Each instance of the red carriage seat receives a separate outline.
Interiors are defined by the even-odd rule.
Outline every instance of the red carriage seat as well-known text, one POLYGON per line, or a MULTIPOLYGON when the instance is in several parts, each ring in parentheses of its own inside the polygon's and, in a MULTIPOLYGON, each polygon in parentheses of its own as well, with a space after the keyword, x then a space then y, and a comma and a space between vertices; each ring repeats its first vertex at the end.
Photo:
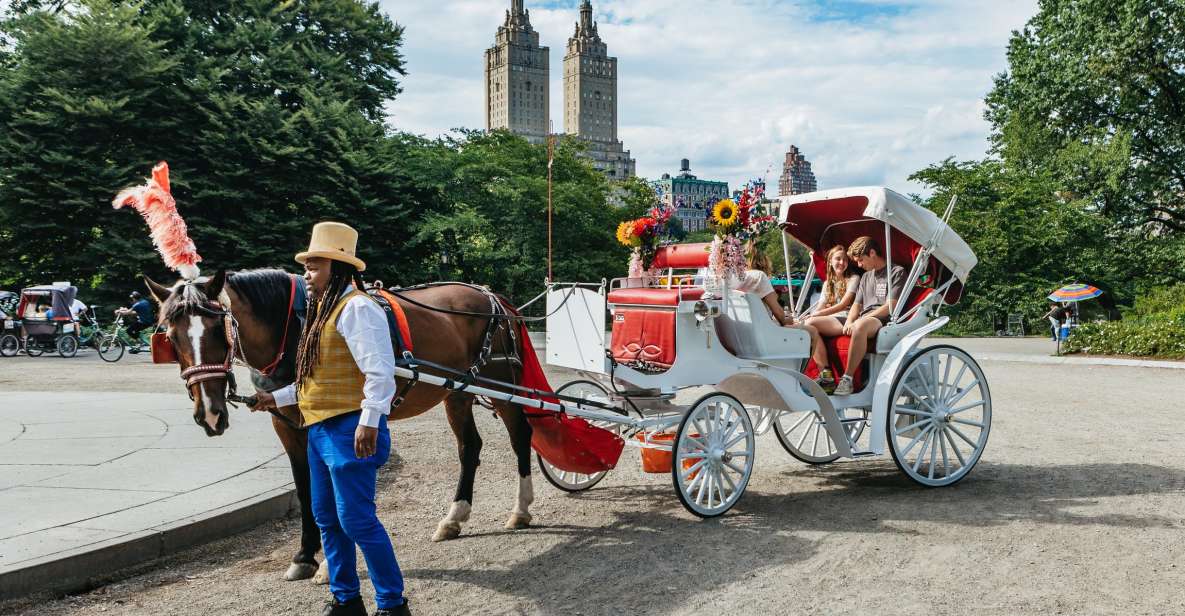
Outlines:
MULTIPOLYGON (((842 335, 824 338, 824 344, 828 351, 828 356, 833 375, 837 379, 846 372, 848 355, 852 336, 842 335)), ((914 287, 901 313, 905 314, 928 298, 934 293, 934 289, 927 287, 914 287)), ((853 372, 853 380, 854 390, 858 392, 864 387, 864 366, 860 366, 853 372)), ((919 310, 902 322, 891 327, 900 327, 907 324, 914 324, 926 319, 924 310, 919 310)), ((810 378, 816 378, 820 372, 812 358, 808 363, 803 373, 810 378)), ((881 331, 869 342, 868 353, 881 352, 876 345, 881 331)))
MULTIPOLYGON (((653 371, 665 371, 673 365, 676 357, 676 308, 681 301, 699 301, 705 290, 693 285, 665 288, 619 288, 608 293, 607 301, 613 308, 613 320, 609 354, 617 362, 637 368, 653 371)), ((707 267, 709 244, 680 244, 659 247, 651 266, 657 269, 689 269, 707 267)))

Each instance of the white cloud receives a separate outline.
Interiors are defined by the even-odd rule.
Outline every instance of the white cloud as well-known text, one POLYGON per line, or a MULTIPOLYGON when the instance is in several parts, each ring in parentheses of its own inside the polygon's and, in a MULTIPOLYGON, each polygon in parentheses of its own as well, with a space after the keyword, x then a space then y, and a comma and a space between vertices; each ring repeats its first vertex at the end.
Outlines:
MULTIPOLYGON (((883 183, 903 191, 921 190, 906 179, 912 172, 948 157, 973 158, 984 156, 988 126, 982 118, 983 97, 990 88, 993 76, 1006 68, 1005 49, 1011 30, 1020 28, 1036 12, 1036 0, 1001 0, 996 2, 847 0, 839 3, 765 0, 593 0, 595 14, 611 54, 619 58, 620 136, 637 160, 640 175, 652 177, 677 169, 680 158, 691 158, 693 170, 702 177, 727 180, 733 186, 768 170, 772 180, 779 174, 785 150, 793 143, 811 160, 821 187, 883 183)), ((510 0, 383 0, 384 9, 406 29, 404 50, 409 70, 404 93, 390 107, 396 128, 434 136, 456 127, 483 128, 483 52, 490 46, 510 0)), ((579 0, 527 0, 533 25, 551 51, 551 120, 562 129, 562 56, 577 17, 579 0)))

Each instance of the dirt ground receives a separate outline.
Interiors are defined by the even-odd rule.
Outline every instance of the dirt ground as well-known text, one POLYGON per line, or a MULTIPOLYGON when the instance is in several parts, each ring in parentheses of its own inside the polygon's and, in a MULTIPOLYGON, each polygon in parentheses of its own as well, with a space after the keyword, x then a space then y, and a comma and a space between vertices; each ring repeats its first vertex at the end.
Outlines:
MULTIPOLYGON (((1185 373, 1176 370, 1059 366, 983 362, 992 388, 994 419, 988 448, 977 468, 958 486, 928 490, 910 484, 888 458, 810 467, 789 458, 771 434, 760 437, 754 478, 741 502, 724 517, 703 522, 682 510, 667 475, 643 475, 632 448, 604 482, 587 493, 570 497, 551 487, 537 472, 533 529, 503 530, 516 495, 513 461, 502 425, 482 411, 478 421, 485 442, 473 514, 460 539, 440 544, 429 540, 453 493, 458 469, 453 441, 441 411, 392 425, 397 457, 383 470, 379 514, 394 540, 415 614, 787 614, 1180 614, 1185 590, 1185 434, 1179 400, 1185 373)), ((93 573, 106 584, 91 592, 62 598, 35 597, 0 605, 0 614, 251 614, 319 614, 327 588, 279 578, 297 546, 298 521, 284 520, 129 571, 93 573)), ((180 388, 175 366, 150 366, 141 355, 110 366, 93 359, 0 359, 0 392, 61 387, 61 368, 70 366, 69 390, 164 391, 180 388)), ((364 581, 364 595, 373 610, 372 590, 364 581)), ((554 386, 567 376, 554 373, 554 386)))

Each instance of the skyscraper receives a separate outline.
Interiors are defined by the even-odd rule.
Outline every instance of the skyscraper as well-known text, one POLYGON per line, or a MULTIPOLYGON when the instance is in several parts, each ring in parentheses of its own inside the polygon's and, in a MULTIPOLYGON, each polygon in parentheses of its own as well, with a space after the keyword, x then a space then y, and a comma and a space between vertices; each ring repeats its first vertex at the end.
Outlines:
POLYGON ((580 16, 573 35, 568 41, 564 64, 564 129, 566 133, 577 136, 588 143, 587 154, 595 167, 613 179, 623 179, 635 175, 635 162, 617 137, 618 119, 617 58, 608 56, 607 46, 599 36, 597 24, 593 19, 593 10, 590 0, 583 0, 580 6, 580 16))
POLYGON ((525 136, 533 142, 542 143, 549 132, 549 48, 540 46, 538 33, 531 26, 528 12, 523 5, 523 0, 512 0, 503 25, 498 28, 495 45, 485 52, 486 130, 505 128, 525 136))
POLYGON ((811 168, 811 163, 803 156, 795 145, 791 145, 790 150, 786 153, 782 174, 779 179, 779 195, 784 196, 813 192, 817 190, 817 183, 816 178, 811 168))

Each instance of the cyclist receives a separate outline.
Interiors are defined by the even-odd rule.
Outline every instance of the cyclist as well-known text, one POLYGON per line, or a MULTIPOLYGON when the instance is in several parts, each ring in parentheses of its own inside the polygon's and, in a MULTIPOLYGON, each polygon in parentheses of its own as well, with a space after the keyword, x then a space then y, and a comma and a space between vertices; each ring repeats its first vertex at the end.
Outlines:
MULTIPOLYGON (((134 317, 127 328, 128 334, 135 340, 139 340, 140 331, 155 325, 155 317, 152 304, 137 291, 133 291, 129 296, 131 307, 115 309, 115 317, 134 317)), ((132 348, 130 352, 135 353, 139 350, 132 348)))

